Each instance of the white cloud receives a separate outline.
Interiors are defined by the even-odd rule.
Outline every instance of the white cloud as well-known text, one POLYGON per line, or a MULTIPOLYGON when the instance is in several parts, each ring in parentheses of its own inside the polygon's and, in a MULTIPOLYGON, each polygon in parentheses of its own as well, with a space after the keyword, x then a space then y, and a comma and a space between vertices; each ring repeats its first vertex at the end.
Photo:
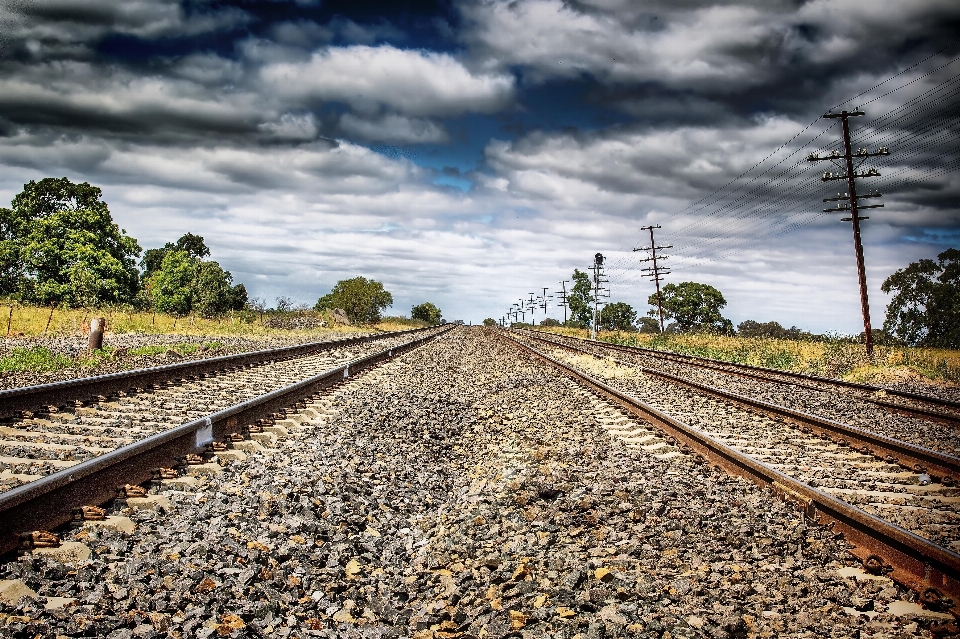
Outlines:
POLYGON ((949 0, 906 3, 884 2, 871 4, 869 12, 852 0, 814 0, 798 6, 791 2, 701 4, 679 3, 638 3, 627 0, 571 3, 560 0, 480 0, 462 5, 467 27, 461 38, 468 43, 479 64, 492 71, 523 65, 525 77, 537 83, 553 78, 576 78, 585 73, 607 84, 631 84, 654 81, 673 88, 693 88, 723 93, 740 91, 777 80, 776 75, 794 63, 827 65, 841 61, 869 66, 871 58, 858 57, 866 45, 888 50, 893 42, 907 43, 930 34, 957 19, 960 8, 949 0))
POLYGON ((315 100, 343 102, 362 113, 377 113, 383 107, 411 116, 446 116, 472 112, 488 113, 508 107, 513 97, 513 76, 502 73, 474 73, 449 54, 400 49, 386 45, 374 47, 359 46, 333 47, 317 52, 307 62, 286 62, 267 65, 259 72, 265 89, 291 99, 303 101, 315 100))
POLYGON ((346 113, 340 119, 341 128, 350 136, 365 140, 397 144, 442 143, 448 141, 448 135, 443 127, 429 120, 420 118, 411 118, 395 115, 389 115, 371 118, 363 118, 357 117, 350 113, 346 113))
POLYGON ((315 139, 319 132, 319 127, 313 115, 309 113, 299 115, 284 113, 277 122, 261 123, 258 128, 270 137, 277 140, 292 141, 303 141, 315 139))

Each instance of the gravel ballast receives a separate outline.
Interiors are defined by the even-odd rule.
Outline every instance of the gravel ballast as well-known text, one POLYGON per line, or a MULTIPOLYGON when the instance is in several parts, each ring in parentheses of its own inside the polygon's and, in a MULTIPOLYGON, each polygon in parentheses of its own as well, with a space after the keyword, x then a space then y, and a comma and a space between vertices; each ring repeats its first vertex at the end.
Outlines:
MULTIPOLYGON (((117 349, 113 357, 103 359, 90 367, 77 365, 50 372, 10 371, 0 371, 0 389, 28 386, 173 363, 241 353, 358 336, 358 332, 331 331, 306 338, 297 334, 249 337, 206 335, 172 334, 106 333, 104 337, 104 348, 117 349), (184 354, 176 352, 172 347, 181 344, 202 345, 216 342, 219 346, 184 354), (167 346, 169 350, 153 355, 129 355, 127 351, 146 346, 167 346)), ((74 360, 86 353, 88 339, 83 336, 58 336, 52 337, 0 338, 0 357, 9 355, 16 349, 46 348, 53 353, 74 360)))
POLYGON ((679 456, 667 460, 629 447, 606 432, 612 410, 584 390, 485 331, 462 328, 344 385, 304 411, 305 421, 277 445, 228 464, 189 488, 152 487, 172 502, 169 511, 112 509, 133 519, 137 529, 127 534, 98 527, 73 528, 64 535, 91 548, 89 559, 63 564, 44 554, 30 554, 3 565, 0 579, 20 581, 40 596, 0 605, 0 636, 211 637, 622 637, 920 637, 931 616, 893 616, 887 607, 912 595, 884 578, 861 578, 841 538, 813 524, 768 492, 679 456), (44 610, 45 597, 66 597, 76 602, 58 610, 44 610))
MULTIPOLYGON (((550 340, 570 343, 599 357, 612 358, 618 361, 668 373, 718 388, 812 414, 956 456, 960 456, 960 430, 953 424, 899 414, 858 398, 855 394, 836 390, 816 390, 780 383, 748 378, 666 359, 643 353, 629 353, 606 348, 603 343, 593 344, 584 341, 564 340, 549 335, 550 340)), ((518 331, 517 335, 537 349, 544 345, 518 331)))

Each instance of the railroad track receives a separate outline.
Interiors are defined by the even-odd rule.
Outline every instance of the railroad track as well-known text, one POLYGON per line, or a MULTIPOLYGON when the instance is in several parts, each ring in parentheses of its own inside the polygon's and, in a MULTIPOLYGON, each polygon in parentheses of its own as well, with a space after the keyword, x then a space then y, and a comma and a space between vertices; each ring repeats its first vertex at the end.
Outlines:
POLYGON ((666 362, 759 381, 826 393, 839 393, 899 414, 942 421, 953 426, 960 426, 960 401, 814 375, 734 363, 634 346, 592 341, 540 331, 523 331, 550 339, 557 342, 575 345, 582 348, 593 348, 619 352, 638 359, 641 363, 666 362))
POLYGON ((32 543, 46 543, 33 532, 46 531, 88 513, 97 513, 96 507, 120 495, 136 497, 142 492, 135 487, 149 480, 172 480, 215 461, 216 457, 237 458, 275 439, 284 429, 276 424, 293 406, 357 372, 403 353, 450 329, 444 328, 389 333, 217 358, 0 392, 0 414, 11 415, 0 429, 0 465, 8 490, 0 495, 0 555, 32 543))
MULTIPOLYGON (((591 352, 526 332, 519 336, 499 332, 506 339, 662 430, 681 451, 766 486, 798 504, 811 518, 840 532, 855 546, 852 550, 869 572, 886 574, 918 592, 921 600, 930 608, 960 614, 960 492, 954 479, 960 475, 960 459, 939 452, 726 391, 657 371, 596 359, 591 352)), ((629 445, 643 447, 645 436, 617 432, 629 445)))

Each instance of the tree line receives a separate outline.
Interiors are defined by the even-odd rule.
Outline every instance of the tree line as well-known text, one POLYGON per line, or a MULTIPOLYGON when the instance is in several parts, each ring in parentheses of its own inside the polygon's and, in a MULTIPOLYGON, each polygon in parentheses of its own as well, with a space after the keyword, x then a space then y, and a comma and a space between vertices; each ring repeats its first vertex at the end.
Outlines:
MULTIPOLYGON (((202 237, 189 232, 162 247, 142 250, 138 242, 114 222, 100 188, 85 182, 77 184, 66 178, 46 178, 25 184, 22 191, 13 198, 10 208, 0 208, 0 296, 40 306, 81 307, 128 306, 138 310, 152 310, 181 317, 191 314, 213 318, 244 309, 264 312, 264 303, 250 299, 243 283, 234 284, 232 274, 210 258, 210 250, 202 237)), ((329 293, 320 297, 314 307, 317 311, 340 311, 350 323, 368 324, 380 321, 382 311, 393 304, 393 295, 379 282, 361 276, 339 281, 329 293)), ((428 301, 413 307, 410 317, 433 325, 443 322, 441 310, 428 301)), ((276 311, 290 310, 291 304, 287 297, 279 297, 276 311)))
POLYGON ((175 242, 143 252, 139 244, 114 222, 100 189, 87 183, 76 184, 65 178, 47 178, 30 182, 12 200, 10 208, 0 208, 0 296, 42 306, 84 307, 123 306, 184 316, 193 313, 206 317, 219 317, 229 311, 244 309, 247 303, 247 293, 243 284, 234 285, 232 275, 209 257, 210 251, 200 236, 188 233, 175 242))
MULTIPOLYGON (((887 309, 882 330, 874 330, 874 342, 941 348, 960 348, 960 250, 951 248, 939 254, 937 260, 923 259, 893 273, 883 283, 880 289, 893 295, 887 309)), ((727 303, 721 292, 713 286, 696 282, 667 283, 661 290, 661 300, 667 333, 709 332, 747 337, 786 339, 820 339, 825 337, 794 327, 786 328, 774 321, 764 322, 745 320, 734 328, 732 322, 720 313, 727 303)), ((645 316, 641 316, 626 302, 609 303, 602 307, 597 325, 600 330, 656 333, 660 331, 656 294, 651 294, 646 302, 652 307, 645 316)), ((573 288, 566 298, 570 315, 565 325, 578 328, 589 328, 593 320, 593 292, 589 274, 576 268, 572 276, 573 288)), ((562 325, 558 320, 546 319, 540 325, 562 325)))

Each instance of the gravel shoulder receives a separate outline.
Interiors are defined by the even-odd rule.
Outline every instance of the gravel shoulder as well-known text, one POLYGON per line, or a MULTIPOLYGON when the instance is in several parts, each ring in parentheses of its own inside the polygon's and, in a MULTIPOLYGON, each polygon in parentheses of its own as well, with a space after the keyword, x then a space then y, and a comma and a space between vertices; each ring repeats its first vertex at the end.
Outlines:
MULTIPOLYGON (((113 357, 105 358, 91 366, 74 365, 60 370, 48 372, 0 371, 0 389, 12 388, 53 382, 193 360, 314 342, 334 340, 359 335, 356 331, 331 331, 307 337, 302 335, 249 337, 179 334, 165 334, 107 333, 104 338, 104 348, 117 349, 113 357), (168 346, 166 351, 152 355, 128 355, 126 351, 149 346, 168 346), (181 344, 206 345, 217 343, 215 347, 198 350, 188 354, 178 353, 174 347, 181 344)), ((60 336, 52 337, 8 338, 0 339, 0 357, 7 356, 16 349, 47 348, 53 353, 74 361, 87 351, 87 338, 79 336, 60 336)))
POLYGON ((0 632, 9 636, 204 637, 216 636, 477 638, 486 637, 921 637, 929 618, 893 616, 887 607, 912 595, 885 579, 858 579, 844 541, 816 526, 768 492, 678 456, 668 461, 626 446, 601 427, 605 412, 589 393, 484 331, 462 328, 336 389, 309 409, 311 417, 276 446, 231 463, 190 489, 151 488, 171 500, 170 511, 133 511, 117 502, 113 512, 131 516, 138 528, 129 534, 88 526, 68 533, 91 549, 89 559, 63 564, 44 554, 29 554, 0 567, 0 579, 20 580, 43 597, 69 597, 76 605, 45 611, 43 598, 0 604, 0 632))
MULTIPOLYGON (((577 346, 593 353, 598 357, 646 367, 682 377, 718 388, 796 410, 813 414, 845 424, 956 456, 960 456, 960 429, 950 424, 895 413, 858 398, 853 394, 840 391, 822 391, 744 377, 673 361, 641 353, 632 354, 604 349, 602 344, 596 346, 580 342, 577 346)), ((544 343, 526 339, 533 348, 549 348, 544 343)), ((556 357, 569 358, 569 352, 560 349, 553 351, 556 357)))

